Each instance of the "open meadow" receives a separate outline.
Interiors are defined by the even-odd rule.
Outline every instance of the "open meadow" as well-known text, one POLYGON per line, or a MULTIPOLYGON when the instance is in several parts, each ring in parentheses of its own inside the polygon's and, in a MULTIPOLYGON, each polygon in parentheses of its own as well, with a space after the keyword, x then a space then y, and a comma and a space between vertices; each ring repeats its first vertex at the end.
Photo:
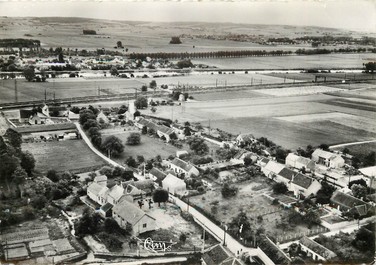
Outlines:
POLYGON ((104 160, 103 160, 91 151, 83 140, 68 140, 64 141, 54 141, 46 142, 24 143, 22 145, 22 150, 28 151, 32 153, 36 161, 36 170, 44 173, 49 170, 81 172, 88 171, 99 168, 105 164, 104 160))

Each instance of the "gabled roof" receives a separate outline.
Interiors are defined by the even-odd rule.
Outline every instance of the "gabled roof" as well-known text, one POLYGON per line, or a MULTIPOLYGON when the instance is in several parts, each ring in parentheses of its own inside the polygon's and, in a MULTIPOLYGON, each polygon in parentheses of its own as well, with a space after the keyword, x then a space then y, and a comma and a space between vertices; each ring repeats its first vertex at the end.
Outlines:
POLYGON ((156 168, 152 168, 149 172, 149 174, 150 174, 156 177, 157 179, 157 180, 161 181, 168 175, 166 174, 160 170, 156 168))
POLYGON ((299 240, 299 243, 303 245, 311 250, 317 254, 323 257, 328 260, 333 258, 337 256, 334 252, 330 250, 318 243, 313 240, 309 239, 309 238, 305 236, 299 240))
POLYGON ((96 176, 94 179, 94 182, 98 182, 96 183, 102 182, 106 182, 107 180, 107 176, 105 175, 98 175, 100 176, 96 176))
POLYGON ((321 149, 317 149, 312 153, 312 157, 315 156, 321 157, 326 159, 328 160, 332 160, 338 157, 339 157, 339 155, 326 151, 325 151, 321 149))
POLYGON ((271 161, 268 162, 264 168, 265 169, 270 171, 274 173, 275 174, 279 174, 279 173, 284 167, 284 165, 277 162, 271 160, 271 161))
POLYGON ((72 123, 66 122, 68 123, 60 123, 45 125, 35 125, 22 127, 18 127, 13 130, 15 130, 20 133, 29 133, 45 131, 56 131, 61 130, 76 129, 76 126, 72 123))
POLYGON ((127 222, 131 224, 131 225, 135 225, 142 217, 146 215, 150 218, 155 219, 147 214, 132 203, 128 201, 125 198, 120 200, 118 204, 116 204, 113 208, 113 213, 115 213, 125 220, 127 222))
POLYGON ((184 180, 178 178, 170 174, 168 174, 164 180, 162 182, 167 184, 168 183, 169 185, 173 185, 175 187, 180 186, 184 186, 182 185, 186 186, 186 182, 185 184, 184 180))
POLYGON ((237 137, 241 137, 243 140, 244 141, 250 141, 256 138, 251 134, 249 133, 247 134, 241 134, 237 137))
POLYGON ((280 176, 291 181, 293 178, 293 177, 298 173, 288 168, 284 167, 278 174, 280 176))
POLYGON ((122 187, 118 185, 114 185, 116 186, 113 186, 110 190, 108 194, 108 196, 113 198, 113 199, 117 201, 118 200, 123 196, 124 192, 124 191, 123 187, 122 187))
POLYGON ((340 191, 335 191, 330 200, 334 203, 339 205, 347 209, 348 210, 356 206, 363 205, 367 205, 367 203, 355 197, 348 194, 346 194, 340 191))
POLYGON ((173 129, 170 128, 166 126, 162 125, 160 126, 158 126, 157 130, 165 134, 169 135, 173 133, 174 132, 173 129))
POLYGON ((213 248, 204 254, 202 258, 207 265, 218 265, 220 264, 230 257, 230 256, 219 243, 218 245, 213 248))
POLYGON ((174 160, 170 163, 188 172, 190 170, 194 167, 193 166, 182 160, 178 158, 174 158, 174 160))
POLYGON ((88 186, 87 191, 92 193, 97 196, 98 196, 100 191, 103 189, 103 186, 95 182, 92 183, 88 186))
POLYGON ((288 159, 299 163, 305 165, 306 167, 310 164, 315 163, 310 159, 305 157, 299 156, 293 153, 289 153, 287 157, 286 158, 287 161, 288 159))
POLYGON ((125 186, 124 187, 125 191, 123 192, 127 195, 131 195, 133 196, 145 194, 146 193, 136 187, 130 184, 129 184, 125 186))
POLYGON ((359 169, 360 172, 364 175, 369 177, 373 177, 376 176, 376 166, 370 166, 372 167, 368 167, 359 169))
POLYGON ((266 158, 263 158, 263 160, 262 158, 260 162, 263 163, 267 164, 270 160, 266 158))
POLYGON ((311 185, 313 181, 313 179, 300 173, 298 173, 294 178, 292 182, 293 183, 297 185, 306 189, 308 189, 311 185))
POLYGON ((147 192, 149 192, 154 189, 154 182, 150 179, 145 179, 147 180, 132 181, 134 180, 123 182, 122 183, 122 184, 124 188, 128 185, 131 185, 140 190, 147 192))
POLYGON ((109 191, 109 188, 106 186, 101 185, 102 187, 101 191, 98 193, 98 197, 99 196, 103 198, 106 198, 109 191))

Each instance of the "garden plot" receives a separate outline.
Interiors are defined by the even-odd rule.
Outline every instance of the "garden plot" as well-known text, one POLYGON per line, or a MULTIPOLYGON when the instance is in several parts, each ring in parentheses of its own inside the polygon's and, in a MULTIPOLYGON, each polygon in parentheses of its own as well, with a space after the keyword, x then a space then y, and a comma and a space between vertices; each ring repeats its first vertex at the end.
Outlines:
POLYGON ((329 92, 345 91, 345 89, 336 88, 332 87, 324 86, 305 86, 301 87, 289 87, 285 88, 269 89, 260 89, 256 91, 267 95, 279 96, 277 97, 284 96, 297 96, 308 95, 324 93, 329 92))

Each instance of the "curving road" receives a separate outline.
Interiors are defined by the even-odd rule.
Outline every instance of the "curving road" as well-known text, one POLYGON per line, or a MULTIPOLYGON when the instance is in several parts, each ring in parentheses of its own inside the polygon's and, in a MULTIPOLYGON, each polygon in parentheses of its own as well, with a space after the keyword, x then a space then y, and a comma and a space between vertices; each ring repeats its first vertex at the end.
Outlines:
POLYGON ((370 140, 364 141, 354 142, 341 144, 329 146, 329 149, 331 149, 335 148, 348 146, 361 144, 370 143, 376 142, 376 139, 372 140, 370 140))

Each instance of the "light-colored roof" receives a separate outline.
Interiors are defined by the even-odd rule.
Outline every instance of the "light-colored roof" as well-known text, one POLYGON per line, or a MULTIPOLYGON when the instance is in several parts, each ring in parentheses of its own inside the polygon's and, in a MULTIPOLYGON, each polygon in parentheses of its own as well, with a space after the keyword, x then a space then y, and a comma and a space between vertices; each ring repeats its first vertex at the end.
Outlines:
POLYGON ((185 184, 184 180, 180 179, 179 178, 172 175, 173 174, 168 174, 164 180, 163 179, 162 183, 167 184, 170 186, 173 185, 171 186, 177 187, 182 186, 186 186, 186 182, 185 184))
POLYGON ((371 177, 375 177, 376 175, 376 166, 370 166, 372 167, 368 167, 359 169, 360 172, 366 176, 371 177))
POLYGON ((98 182, 96 183, 100 182, 104 182, 108 180, 106 179, 108 179, 106 175, 99 175, 98 177, 97 175, 94 179, 94 182, 98 182))
POLYGON ((284 165, 274 161, 270 161, 266 164, 265 169, 270 171, 276 174, 278 174, 284 167, 284 165))
POLYGON ((328 160, 337 158, 338 156, 339 155, 326 151, 325 151, 321 149, 316 149, 312 154, 312 156, 316 156, 324 158, 328 160))
POLYGON ((123 198, 120 202, 113 207, 113 213, 115 213, 125 220, 127 222, 131 224, 131 225, 135 225, 142 217, 146 215, 150 218, 154 219, 154 218, 148 215, 143 211, 137 207, 137 206, 123 198))
POLYGON ((112 197, 113 199, 117 201, 118 200, 123 196, 124 192, 124 191, 123 187, 119 186, 120 185, 116 185, 114 186, 109 190, 108 197, 112 197))
POLYGON ((100 192, 103 188, 103 186, 95 182, 92 183, 88 186, 87 191, 93 193, 93 194, 98 196, 100 192))
POLYGON ((286 160, 291 160, 302 164, 306 166, 307 166, 311 163, 313 163, 313 161, 308 158, 300 156, 297 155, 293 153, 289 153, 287 157, 286 156, 286 160))
POLYGON ((98 196, 103 197, 101 198, 106 198, 109 191, 109 188, 106 186, 101 185, 102 187, 102 188, 98 194, 98 196))
POLYGON ((174 160, 170 163, 188 172, 190 170, 194 167, 193 166, 186 162, 178 158, 174 158, 174 160))
POLYGON ((322 257, 323 257, 328 260, 333 258, 337 256, 334 252, 330 250, 318 243, 313 240, 309 239, 309 238, 305 236, 299 240, 299 243, 303 245, 322 257))

